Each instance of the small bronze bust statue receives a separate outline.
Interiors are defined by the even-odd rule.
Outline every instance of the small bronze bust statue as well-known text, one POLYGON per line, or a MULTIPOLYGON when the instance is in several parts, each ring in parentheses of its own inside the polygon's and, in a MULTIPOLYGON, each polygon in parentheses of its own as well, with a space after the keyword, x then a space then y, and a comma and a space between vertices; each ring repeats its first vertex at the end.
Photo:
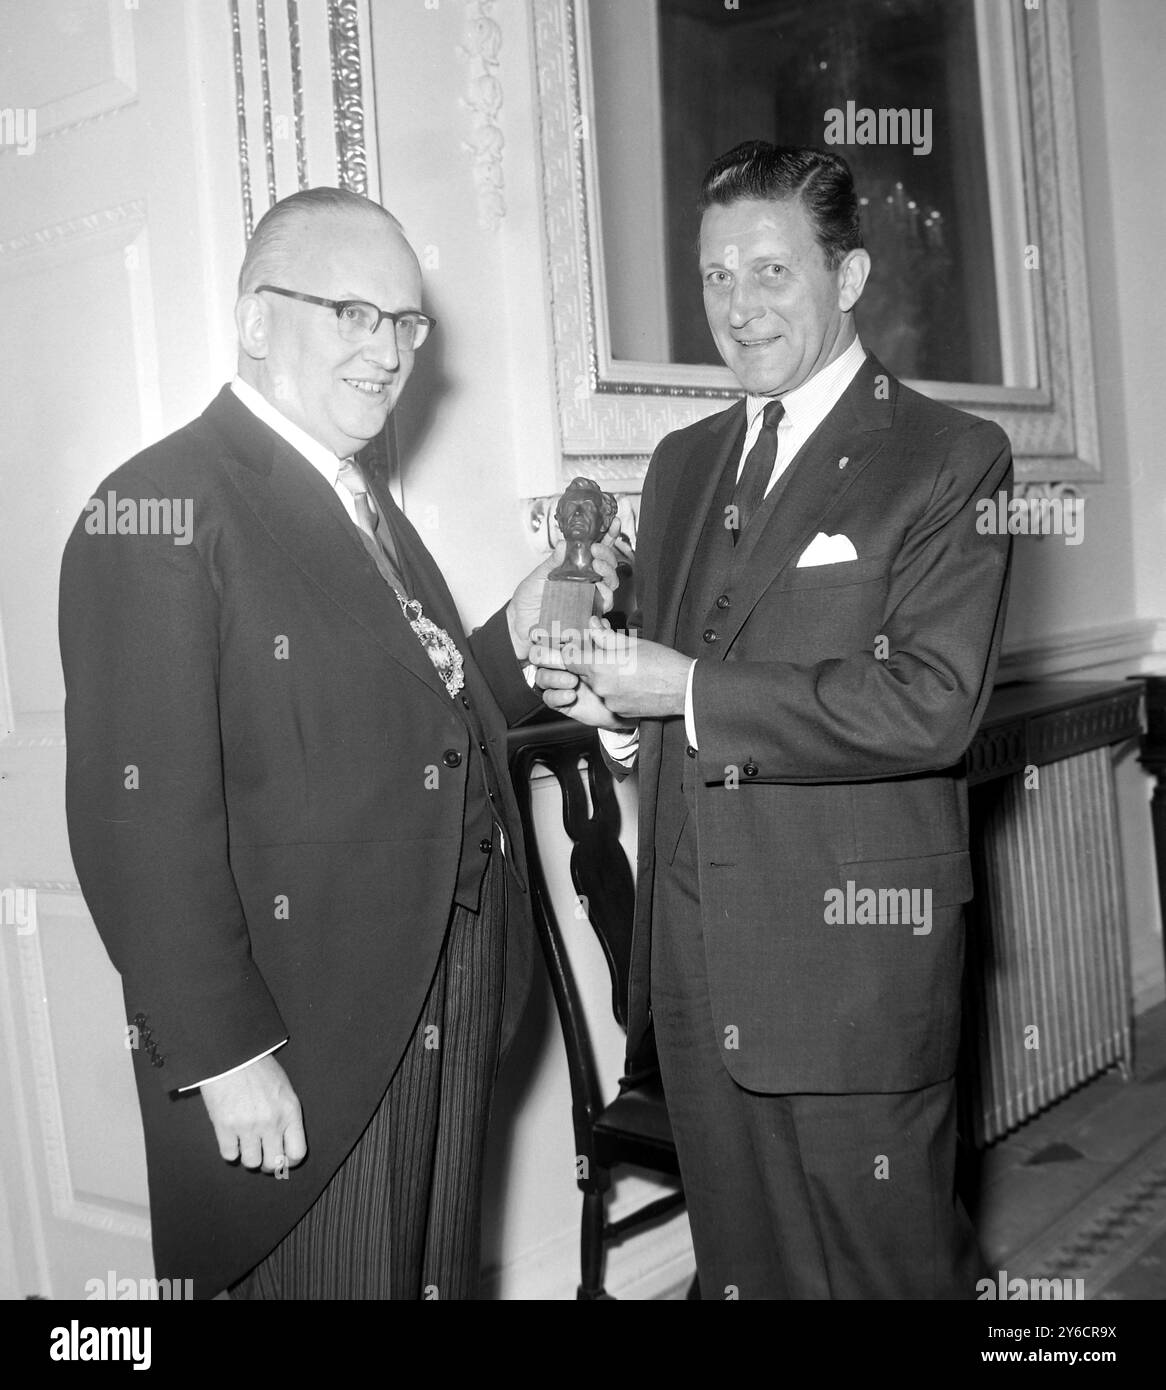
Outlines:
POLYGON ((597 585, 602 579, 592 566, 591 544, 602 537, 616 514, 617 504, 614 495, 602 491, 594 479, 575 477, 556 504, 555 517, 566 543, 565 561, 549 573, 544 590, 539 623, 546 641, 556 649, 568 642, 579 641, 598 605, 597 585))
POLYGON ((599 583, 601 576, 592 568, 591 543, 601 538, 616 515, 617 503, 613 494, 603 492, 594 480, 577 476, 571 482, 556 505, 555 518, 567 543, 564 563, 550 573, 548 581, 599 583))

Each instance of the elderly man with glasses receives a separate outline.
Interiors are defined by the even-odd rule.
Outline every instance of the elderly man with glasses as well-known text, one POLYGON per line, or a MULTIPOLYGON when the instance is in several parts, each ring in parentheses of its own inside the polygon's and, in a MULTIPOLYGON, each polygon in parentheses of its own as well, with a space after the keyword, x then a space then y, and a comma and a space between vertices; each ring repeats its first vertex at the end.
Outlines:
MULTIPOLYGON (((397 221, 380 206, 340 189, 314 189, 278 202, 258 224, 243 261, 237 306, 238 374, 199 418, 118 468, 97 490, 127 499, 185 499, 193 535, 94 534, 81 517, 66 547, 61 578, 61 644, 67 691, 69 833, 78 875, 97 927, 122 980, 146 1141, 157 1277, 194 1280, 198 1297, 466 1299, 478 1292, 481 1170, 496 1063, 523 1005, 530 941, 521 829, 506 770, 505 728, 541 707, 522 674, 547 572, 564 558, 562 545, 483 627, 467 638, 439 569, 380 479, 362 467, 362 450, 382 432, 434 322, 422 312, 420 266, 397 221)), ((616 576, 611 532, 592 548, 606 605, 616 576)))

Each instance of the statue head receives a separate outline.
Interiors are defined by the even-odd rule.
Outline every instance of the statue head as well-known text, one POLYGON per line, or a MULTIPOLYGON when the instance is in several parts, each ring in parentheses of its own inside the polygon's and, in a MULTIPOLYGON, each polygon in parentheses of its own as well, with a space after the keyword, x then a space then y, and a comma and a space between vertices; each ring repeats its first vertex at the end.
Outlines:
POLYGON ((604 492, 594 480, 583 477, 575 477, 560 498, 554 514, 564 537, 570 542, 587 542, 599 540, 616 515, 617 505, 614 495, 604 492))

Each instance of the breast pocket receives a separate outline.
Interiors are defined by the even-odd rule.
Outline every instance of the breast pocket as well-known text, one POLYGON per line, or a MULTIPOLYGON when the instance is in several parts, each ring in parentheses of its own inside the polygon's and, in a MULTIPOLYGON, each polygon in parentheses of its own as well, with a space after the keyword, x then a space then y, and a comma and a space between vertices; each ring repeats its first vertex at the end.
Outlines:
POLYGON ((870 582, 885 576, 890 566, 890 554, 884 554, 859 559, 821 565, 813 565, 789 570, 778 583, 777 587, 784 591, 823 588, 833 588, 870 582))

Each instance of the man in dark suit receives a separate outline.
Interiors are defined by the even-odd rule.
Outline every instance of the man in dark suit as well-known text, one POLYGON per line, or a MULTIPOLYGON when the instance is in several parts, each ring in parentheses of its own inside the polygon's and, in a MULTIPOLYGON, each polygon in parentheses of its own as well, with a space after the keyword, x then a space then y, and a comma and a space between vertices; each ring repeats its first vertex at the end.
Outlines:
MULTIPOLYGON (((374 203, 338 189, 313 189, 277 203, 254 231, 239 279, 238 376, 195 421, 118 468, 100 487, 69 538, 62 567, 60 629, 67 692, 68 820, 75 865, 87 902, 123 984, 146 1140, 157 1276, 194 1280, 197 1295, 260 1298, 474 1298, 479 1274, 480 1185, 490 1096, 499 1053, 523 1005, 529 945, 522 833, 506 769, 505 726, 541 707, 522 674, 545 577, 563 548, 522 583, 509 603, 468 639, 439 570, 389 492, 354 457, 381 433, 428 332, 418 262, 395 219, 374 203)), ((614 581, 614 551, 594 546, 599 572, 614 581)))
POLYGON ((547 702, 596 725, 633 724, 634 733, 603 736, 611 757, 628 764, 638 743, 640 794, 638 894, 630 1000, 629 1053, 653 1022, 705 1296, 712 1298, 971 1298, 980 1263, 972 1230, 954 1194, 954 1090, 963 952, 961 906, 971 895, 966 788, 961 762, 990 694, 1005 614, 1009 538, 977 532, 976 501, 1009 486, 1012 457, 999 428, 909 391, 860 347, 853 319, 869 270, 849 168, 835 155, 748 142, 717 160, 703 182, 700 262, 707 316, 719 350, 749 398, 660 442, 646 476, 636 545, 642 634, 593 631, 591 647, 561 655, 534 650, 547 702))

